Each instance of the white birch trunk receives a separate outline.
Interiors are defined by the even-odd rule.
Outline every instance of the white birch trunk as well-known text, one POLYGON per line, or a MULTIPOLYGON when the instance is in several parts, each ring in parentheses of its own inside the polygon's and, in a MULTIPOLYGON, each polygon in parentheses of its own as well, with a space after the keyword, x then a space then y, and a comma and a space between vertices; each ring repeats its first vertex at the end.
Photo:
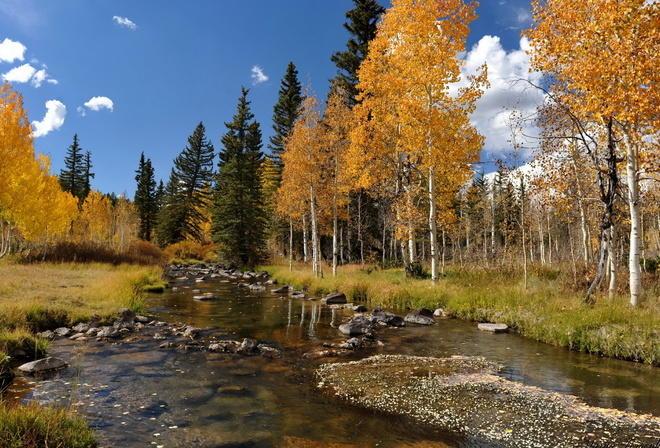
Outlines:
POLYGON ((639 186, 638 177, 639 173, 637 147, 631 143, 629 137, 625 136, 626 150, 626 168, 628 188, 628 202, 630 214, 630 232, 629 255, 629 273, 630 305, 635 306, 639 305, 640 297, 642 292, 640 258, 640 221, 639 198, 639 186))
POLYGON ((434 172, 432 168, 429 168, 428 181, 429 214, 429 226, 431 269, 431 277, 434 282, 438 280, 438 262, 437 233, 436 216, 435 193, 434 172))

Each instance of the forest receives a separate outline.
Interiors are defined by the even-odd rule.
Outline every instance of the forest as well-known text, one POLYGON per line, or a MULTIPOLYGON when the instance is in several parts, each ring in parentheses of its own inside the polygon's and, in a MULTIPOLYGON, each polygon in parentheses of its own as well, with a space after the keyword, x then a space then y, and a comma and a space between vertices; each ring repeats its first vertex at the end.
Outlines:
MULTIPOLYGON (((255 119, 251 89, 237 86, 235 111, 221 129, 209 129, 199 120, 166 173, 157 172, 149 152, 135 153, 133 196, 95 189, 94 142, 74 134, 59 173, 52 173, 49 157, 35 152, 33 131, 19 91, 7 81, 0 86, 0 273, 8 282, 0 291, 0 379, 1 386, 19 353, 46 354, 41 332, 114 317, 120 304, 140 316, 149 312, 149 294, 172 294, 188 287, 195 301, 218 300, 203 281, 225 277, 252 291, 263 291, 278 283, 306 298, 343 293, 356 305, 406 312, 436 310, 435 317, 504 325, 520 336, 572 350, 644 364, 655 370, 660 361, 657 326, 660 291, 660 169, 658 92, 660 3, 641 0, 531 0, 531 27, 522 31, 533 71, 543 74, 538 83, 522 78, 507 81, 538 92, 544 100, 531 116, 513 107, 504 111, 511 149, 500 158, 493 160, 472 117, 491 82, 487 64, 467 76, 465 56, 479 4, 462 0, 394 0, 385 7, 375 0, 354 0, 346 15, 347 46, 328 56, 336 68, 323 98, 302 80, 296 60, 284 67, 270 124, 255 119), (59 277, 84 289, 76 300, 51 285, 59 277), (23 281, 42 292, 20 303, 23 281), (30 279, 30 268, 48 281, 30 279), (263 126, 272 126, 272 135, 264 139, 263 126)), ((74 444, 67 431, 53 435, 77 446, 96 446, 83 423, 65 412, 53 411, 39 425, 60 419, 82 427, 74 444)), ((0 433, 22 440, 17 421, 0 399, 0 433)), ((307 351, 300 359, 324 358, 338 346, 327 343, 321 351, 307 351)), ((652 387, 648 398, 649 426, 658 425, 652 387)), ((196 310, 204 324, 215 324, 216 309, 196 310)), ((336 370, 325 365, 315 372, 330 385, 336 370)), ((258 327, 262 345, 278 339, 258 327)), ((323 315, 313 307, 310 328, 323 315)), ((264 328, 274 331, 263 307, 264 328)), ((307 325, 304 302, 299 326, 307 325)), ((181 318, 188 305, 168 317, 181 318)), ((23 409, 27 416, 40 412, 28 406, 23 409)), ((293 317, 289 300, 287 333, 293 317)), ((249 327, 230 328, 242 336, 249 327)), ((614 398, 606 407, 623 407, 614 398)), ((336 308, 330 325, 334 334, 336 308)), ((652 379, 656 370, 643 371, 652 379)))

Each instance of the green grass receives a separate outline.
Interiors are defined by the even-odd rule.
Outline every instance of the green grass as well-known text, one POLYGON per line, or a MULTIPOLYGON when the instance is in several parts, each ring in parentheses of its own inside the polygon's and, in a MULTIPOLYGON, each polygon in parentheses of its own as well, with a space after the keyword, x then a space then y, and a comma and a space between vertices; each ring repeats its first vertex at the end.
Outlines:
POLYGON ((44 407, 32 405, 8 406, 0 403, 0 448, 90 448, 98 446, 95 440, 93 432, 82 417, 76 415, 65 409, 44 407))
POLYGON ((645 303, 637 309, 629 308, 626 297, 617 297, 612 300, 602 298, 593 306, 584 305, 581 292, 577 292, 565 285, 570 284, 559 271, 537 268, 529 278, 526 291, 522 286, 522 277, 516 272, 479 270, 447 271, 447 275, 435 284, 429 280, 407 279, 401 269, 361 269, 357 266, 343 266, 335 279, 326 268, 326 278, 315 278, 307 266, 296 266, 292 273, 287 266, 275 265, 263 267, 279 282, 302 288, 315 295, 320 295, 333 291, 343 291, 351 300, 366 302, 372 306, 382 306, 401 311, 410 308, 444 308, 452 317, 474 321, 504 322, 521 335, 540 341, 574 350, 656 365, 660 364, 660 316, 656 289, 649 291, 645 303))

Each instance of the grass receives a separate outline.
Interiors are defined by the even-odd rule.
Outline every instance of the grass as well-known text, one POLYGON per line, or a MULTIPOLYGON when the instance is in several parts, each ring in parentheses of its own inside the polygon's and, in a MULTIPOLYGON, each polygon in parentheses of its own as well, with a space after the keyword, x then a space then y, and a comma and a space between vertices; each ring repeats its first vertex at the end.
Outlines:
POLYGON ((529 278, 527 290, 523 289, 521 276, 515 272, 479 270, 451 270, 435 284, 429 280, 407 279, 401 269, 382 269, 342 266, 334 279, 326 268, 326 278, 315 278, 307 266, 296 266, 291 273, 288 266, 273 265, 263 267, 280 283, 290 284, 317 296, 333 291, 343 291, 351 300, 401 310, 423 307, 432 309, 441 307, 453 317, 473 321, 504 322, 521 335, 540 341, 574 350, 656 365, 660 364, 660 319, 657 284, 647 294, 648 298, 642 306, 634 309, 628 306, 626 297, 618 297, 612 300, 601 299, 593 306, 584 306, 581 292, 572 290, 559 271, 537 268, 529 278))
POLYGON ((83 418, 76 415, 65 409, 44 407, 33 405, 9 406, 0 403, 0 448, 90 448, 98 446, 93 433, 83 418))
MULTIPOLYGON (((70 325, 96 317, 102 321, 111 319, 120 308, 127 307, 137 312, 142 311, 144 304, 144 292, 162 291, 166 285, 161 278, 162 269, 156 266, 118 265, 95 263, 52 263, 20 264, 4 260, 0 264, 0 370, 0 383, 6 383, 11 376, 10 366, 17 361, 43 357, 47 350, 48 341, 34 335, 37 332, 70 325)), ((60 447, 65 448, 97 447, 93 433, 82 418, 65 409, 59 409, 30 405, 8 406, 0 403, 0 448, 60 447)))

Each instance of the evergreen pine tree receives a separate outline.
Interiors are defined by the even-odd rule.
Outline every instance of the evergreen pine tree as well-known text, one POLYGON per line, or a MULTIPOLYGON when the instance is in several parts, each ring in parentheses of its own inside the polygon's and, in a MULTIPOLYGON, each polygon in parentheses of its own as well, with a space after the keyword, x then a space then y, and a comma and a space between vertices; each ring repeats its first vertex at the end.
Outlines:
POLYGON ((65 167, 61 171, 59 177, 60 184, 63 190, 70 193, 82 202, 84 198, 86 177, 85 176, 84 156, 82 148, 80 147, 77 134, 75 134, 72 143, 67 150, 67 154, 64 161, 65 167))
POLYGON ((161 179, 156 190, 155 197, 155 202, 157 211, 157 215, 159 213, 162 208, 164 203, 165 197, 165 187, 163 182, 162 179, 161 179))
POLYGON ((157 205, 156 190, 156 184, 154 176, 154 171, 150 159, 146 158, 142 152, 135 179, 137 184, 134 202, 137 209, 140 222, 138 235, 142 240, 150 241, 155 223, 156 214, 158 209, 157 205))
POLYGON ((262 162, 262 143, 260 127, 250 109, 250 103, 247 99, 248 90, 243 88, 233 120, 225 124, 228 130, 222 139, 223 149, 220 153, 219 170, 217 176, 214 199, 212 230, 213 241, 218 244, 221 258, 227 262, 240 266, 254 267, 264 256, 264 235, 265 219, 261 193, 260 170, 262 162))
POLYGON ((275 133, 270 139, 269 148, 271 151, 271 156, 281 176, 282 169, 281 154, 284 149, 286 139, 290 134, 299 115, 303 99, 301 86, 298 77, 298 72, 292 61, 287 66, 286 72, 281 82, 278 100, 274 107, 273 120, 273 129, 275 133))
POLYGON ((213 169, 214 147, 206 137, 204 124, 200 122, 188 140, 188 144, 175 160, 173 169, 167 186, 165 204, 159 213, 158 234, 158 242, 163 245, 175 243, 186 239, 203 240, 202 226, 205 221, 204 211, 209 204, 211 196, 211 187, 213 179, 213 169))
POLYGON ((95 173, 92 172, 91 152, 86 150, 84 160, 84 181, 82 194, 82 198, 83 202, 87 197, 91 190, 91 179, 95 177, 95 173))
POLYGON ((338 69, 338 75, 331 81, 349 94, 353 105, 357 92, 356 88, 358 81, 357 72, 362 62, 367 56, 369 42, 375 37, 378 22, 385 9, 375 0, 353 0, 355 5, 353 9, 349 10, 346 14, 347 21, 343 26, 351 35, 348 41, 346 50, 334 53, 331 59, 338 69))

